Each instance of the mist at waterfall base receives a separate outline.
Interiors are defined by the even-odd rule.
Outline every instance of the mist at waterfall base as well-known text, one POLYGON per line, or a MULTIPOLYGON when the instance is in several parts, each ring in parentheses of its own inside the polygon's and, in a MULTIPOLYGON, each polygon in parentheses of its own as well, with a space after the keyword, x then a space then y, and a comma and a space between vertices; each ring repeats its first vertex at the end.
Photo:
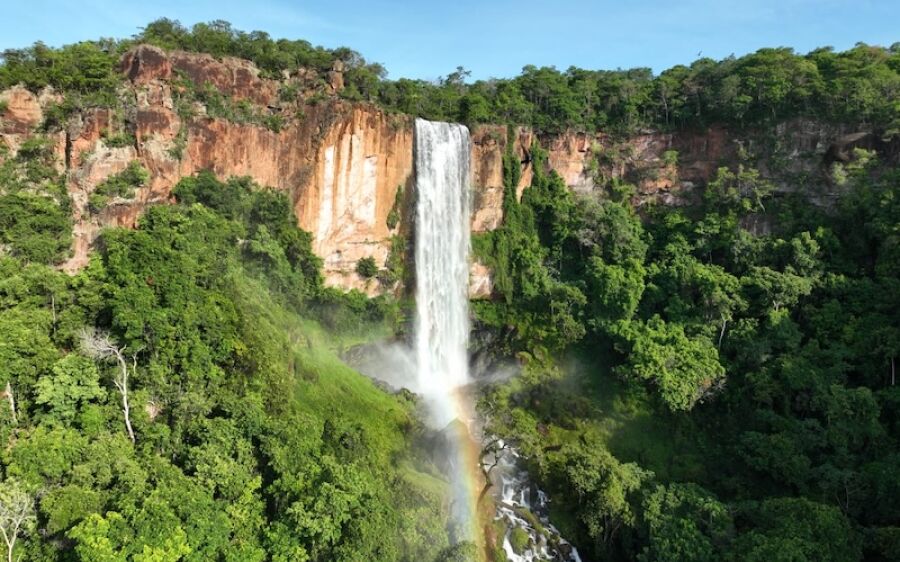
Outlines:
POLYGON ((468 286, 470 167, 470 143, 468 129, 463 125, 415 119, 415 142, 416 211, 415 216, 415 311, 413 339, 409 342, 382 343, 368 349, 365 365, 357 365, 363 372, 395 389, 406 388, 417 394, 427 404, 425 421, 434 429, 441 429, 464 413, 457 399, 458 392, 469 383, 468 347, 469 331, 468 286))

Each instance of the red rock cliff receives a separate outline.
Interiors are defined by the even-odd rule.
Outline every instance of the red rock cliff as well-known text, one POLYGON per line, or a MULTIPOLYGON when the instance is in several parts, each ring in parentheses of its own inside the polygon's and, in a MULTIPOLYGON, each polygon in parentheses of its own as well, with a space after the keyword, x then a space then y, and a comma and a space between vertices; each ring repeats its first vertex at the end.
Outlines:
MULTIPOLYGON (((74 117, 65 131, 52 135, 61 168, 66 170, 75 216, 73 257, 64 267, 72 272, 86 264, 90 246, 102 225, 133 226, 146 205, 171 201, 171 190, 180 178, 208 168, 221 178, 248 176, 260 184, 285 191, 290 197, 300 226, 313 234, 315 251, 324 259, 327 284, 375 293, 385 289, 355 274, 356 261, 370 255, 381 265, 388 256, 392 232, 386 223, 399 187, 410 187, 413 164, 413 130, 411 117, 387 113, 371 105, 346 103, 332 96, 312 106, 281 101, 280 90, 286 83, 303 88, 311 87, 302 70, 280 82, 263 77, 251 62, 230 58, 217 60, 207 55, 165 51, 143 45, 124 55, 121 68, 127 79, 125 118, 108 109, 89 109, 74 117), (284 125, 274 128, 209 117, 201 104, 179 112, 177 94, 187 80, 198 86, 209 84, 235 101, 246 100, 264 114, 279 115, 284 125), (123 169, 135 158, 152 173, 149 183, 132 201, 117 201, 96 217, 87 212, 87 198, 100 182, 123 169), (133 132, 134 145, 110 147, 105 139, 109 134, 126 130, 133 132)), ((536 140, 548 151, 550 164, 574 191, 591 192, 599 175, 624 177, 638 186, 637 204, 653 201, 677 205, 690 196, 692 186, 706 182, 720 165, 736 162, 748 141, 731 137, 723 128, 676 134, 648 133, 617 141, 603 134, 568 133, 546 138, 520 127, 512 137, 523 171, 518 194, 530 181, 530 150, 536 140)), ((497 228, 502 218, 502 157, 508 141, 506 126, 478 126, 472 133, 473 195, 472 229, 476 232, 497 228)), ((20 87, 0 93, 7 109, 0 117, 0 138, 14 152, 42 121, 45 107, 59 98, 49 90, 36 95, 20 87)), ((796 121, 782 126, 774 135, 794 152, 793 165, 801 173, 820 167, 827 150, 845 131, 796 121)), ((477 295, 490 290, 489 272, 476 266, 473 284, 477 295)), ((334 68, 327 91, 338 91, 342 85, 341 68, 334 68)))

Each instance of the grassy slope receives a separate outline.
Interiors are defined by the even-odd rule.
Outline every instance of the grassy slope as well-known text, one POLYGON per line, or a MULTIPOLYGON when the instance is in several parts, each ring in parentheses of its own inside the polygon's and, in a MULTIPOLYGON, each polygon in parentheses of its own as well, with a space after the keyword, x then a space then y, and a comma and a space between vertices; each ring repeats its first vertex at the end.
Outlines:
POLYGON ((436 476, 415 448, 410 434, 415 423, 413 405, 401 398, 387 393, 343 362, 339 356, 340 351, 365 341, 370 341, 389 335, 390 329, 385 325, 366 325, 351 333, 332 333, 314 321, 303 318, 277 304, 261 283, 247 276, 237 276, 233 285, 242 314, 253 315, 263 331, 275 337, 282 335, 290 341, 289 357, 285 358, 285 370, 295 374, 295 398, 301 409, 318 421, 337 413, 344 420, 364 428, 370 443, 369 451, 374 456, 373 463, 385 470, 381 477, 395 471, 415 496, 421 498, 429 508, 422 512, 435 519, 428 524, 442 526, 448 493, 447 482, 436 476))

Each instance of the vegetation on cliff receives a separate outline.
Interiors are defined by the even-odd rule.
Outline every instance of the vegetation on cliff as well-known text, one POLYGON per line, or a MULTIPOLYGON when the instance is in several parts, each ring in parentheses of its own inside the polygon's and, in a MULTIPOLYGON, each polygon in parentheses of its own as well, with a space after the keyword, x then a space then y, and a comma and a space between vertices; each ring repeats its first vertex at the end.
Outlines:
POLYGON ((60 263, 68 253, 71 243, 71 230, 70 201, 65 188, 65 178, 56 170, 52 148, 45 138, 38 135, 26 140, 18 149, 14 157, 9 157, 6 145, 0 141, 0 244, 7 253, 25 260, 46 264, 60 263))
POLYGON ((895 375, 900 342, 900 250, 897 226, 900 169, 875 162, 871 153, 857 151, 852 170, 843 175, 842 200, 831 210, 812 207, 800 196, 773 198, 771 188, 753 169, 721 169, 697 206, 648 208, 639 218, 621 194, 634 190, 610 181, 605 196, 588 198, 570 194, 534 146, 535 179, 515 201, 516 167, 510 165, 503 226, 475 241, 476 252, 495 269, 497 298, 475 304, 481 322, 494 328, 524 365, 523 376, 493 387, 481 404, 495 433, 512 437, 552 496, 555 521, 589 558, 605 560, 893 560, 900 551, 900 514, 893 505, 898 493, 900 394, 895 375))
MULTIPOLYGON (((387 79, 386 69, 348 48, 324 49, 303 40, 274 39, 264 32, 241 32, 222 20, 197 24, 188 29, 173 20, 161 19, 149 23, 142 32, 129 39, 88 41, 55 49, 39 43, 29 48, 3 51, 0 67, 0 90, 21 83, 36 91, 48 84, 67 95, 59 109, 62 113, 90 105, 114 105, 122 77, 116 69, 121 54, 141 42, 165 48, 244 58, 255 63, 264 76, 280 80, 282 73, 304 68, 315 72, 323 86, 333 68, 340 69, 343 85, 339 95, 346 99, 376 103, 388 109, 435 120, 528 125, 543 133, 571 129, 627 133, 650 127, 660 129, 693 128, 720 122, 739 127, 772 123, 799 116, 869 126, 889 135, 900 130, 900 109, 895 102, 900 93, 900 43, 888 48, 861 44, 841 53, 826 47, 801 55, 788 48, 767 48, 748 55, 720 60, 701 58, 688 65, 678 65, 654 76, 650 69, 602 70, 526 66, 518 77, 467 82, 469 73, 461 67, 437 80, 387 79)), ((266 124, 277 129, 281 122, 266 124)), ((253 114, 248 107, 241 114, 253 114)))

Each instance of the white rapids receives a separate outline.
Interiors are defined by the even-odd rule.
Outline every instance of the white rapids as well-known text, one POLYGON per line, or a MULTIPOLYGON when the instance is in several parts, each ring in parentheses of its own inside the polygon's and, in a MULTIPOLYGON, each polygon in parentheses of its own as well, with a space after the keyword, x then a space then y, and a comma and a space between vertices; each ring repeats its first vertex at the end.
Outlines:
POLYGON ((532 485, 527 473, 519 467, 519 454, 501 440, 497 440, 490 453, 485 456, 483 462, 486 469, 491 468, 491 479, 499 493, 494 493, 497 504, 496 518, 503 521, 507 530, 502 538, 502 546, 507 558, 511 562, 536 562, 540 561, 581 562, 580 556, 576 548, 562 537, 557 529, 550 523, 548 514, 550 498, 541 490, 532 485), (514 529, 520 529, 528 535, 528 544, 522 551, 517 553, 512 544, 511 537, 514 529))

